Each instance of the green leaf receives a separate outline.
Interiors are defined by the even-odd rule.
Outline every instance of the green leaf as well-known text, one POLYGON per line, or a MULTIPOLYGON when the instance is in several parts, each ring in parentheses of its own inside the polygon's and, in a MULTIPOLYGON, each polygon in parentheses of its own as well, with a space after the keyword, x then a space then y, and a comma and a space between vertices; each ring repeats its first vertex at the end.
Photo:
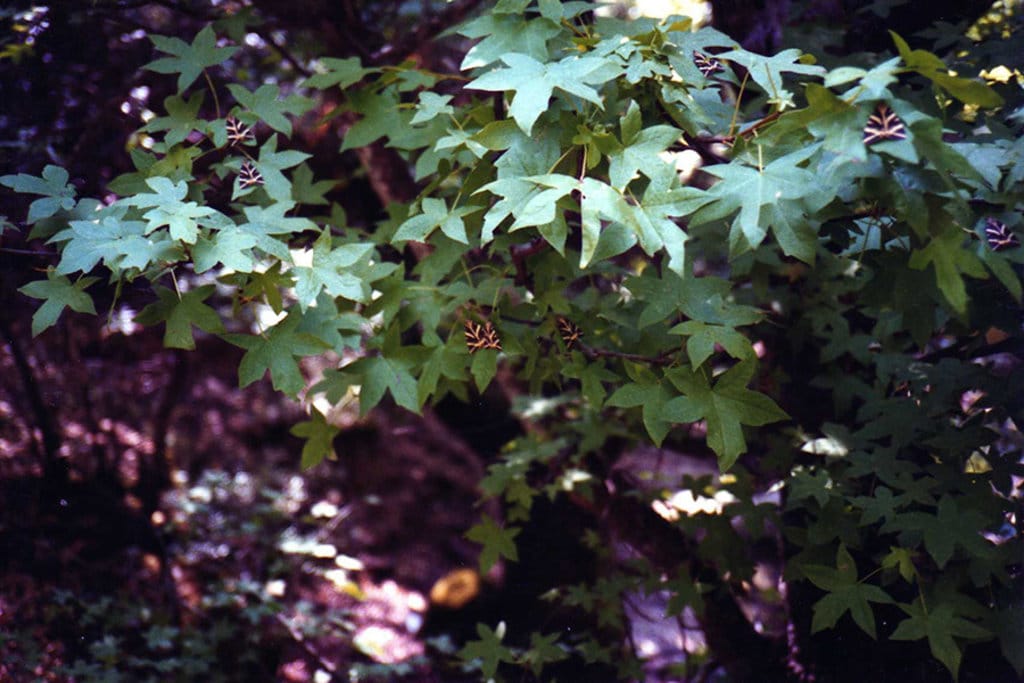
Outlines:
POLYGON ((283 262, 279 261, 263 272, 253 272, 247 276, 247 283, 241 292, 243 297, 255 300, 264 300, 277 315, 283 311, 283 303, 282 290, 291 288, 294 283, 290 275, 281 272, 283 262))
POLYGON ((477 623, 477 632, 481 639, 470 641, 459 651, 458 656, 465 661, 478 661, 485 680, 493 680, 497 672, 498 666, 503 662, 510 663, 514 662, 515 658, 511 650, 500 643, 504 632, 504 621, 498 625, 497 631, 493 631, 483 623, 477 623))
POLYGON ((259 159, 255 165, 264 178, 264 189, 270 198, 279 202, 292 202, 292 183, 283 175, 283 170, 297 165, 310 158, 310 154, 293 150, 277 151, 277 134, 270 136, 260 149, 259 159))
POLYGON ((70 211, 75 205, 75 188, 68 184, 69 176, 65 169, 53 165, 48 165, 44 168, 41 178, 22 173, 0 177, 0 184, 11 188, 17 192, 28 194, 42 195, 42 198, 33 201, 29 208, 27 220, 29 224, 54 215, 61 210, 70 211))
POLYGON ((228 219, 210 206, 201 206, 195 202, 182 202, 188 192, 188 183, 181 181, 176 183, 165 177, 153 177, 144 182, 155 192, 139 194, 119 201, 123 204, 143 208, 153 207, 142 216, 147 222, 145 235, 167 225, 171 239, 194 245, 200 235, 200 218, 204 224, 219 225, 230 224, 228 219))
POLYGON ((992 635, 989 631, 959 616, 951 603, 930 604, 926 610, 918 601, 909 605, 899 604, 900 609, 910 616, 900 623, 890 637, 891 640, 917 640, 927 638, 932 655, 946 666, 955 679, 957 677, 962 657, 961 649, 954 637, 977 639, 987 639, 992 635))
POLYGON ((952 557, 957 546, 963 547, 971 556, 985 557, 991 554, 991 548, 979 533, 986 525, 985 517, 976 510, 962 508, 952 496, 947 495, 941 498, 934 514, 922 512, 904 512, 882 527, 883 532, 895 530, 923 532, 924 545, 940 569, 944 567, 952 557))
POLYGON ((690 320, 675 326, 669 330, 669 334, 679 334, 688 336, 686 347, 692 367, 698 367, 714 353, 715 345, 720 345, 734 358, 741 359, 755 357, 753 347, 749 340, 733 328, 720 325, 709 325, 697 320, 690 320))
POLYGON ((813 76, 825 76, 826 70, 819 66, 803 63, 807 55, 802 56, 799 50, 794 48, 785 50, 769 57, 742 50, 733 50, 717 55, 717 58, 731 61, 746 67, 752 80, 769 96, 768 102, 775 105, 781 110, 794 105, 792 93, 783 87, 784 80, 783 73, 792 73, 813 76))
POLYGON ((247 350, 239 366, 240 387, 245 387, 262 378, 269 370, 274 388, 294 397, 306 384, 295 357, 317 355, 330 347, 327 343, 310 334, 296 332, 303 318, 293 309, 285 319, 261 336, 238 334, 224 335, 228 341, 247 350))
POLYGON ((898 81, 899 66, 900 58, 895 57, 866 70, 850 66, 841 66, 831 71, 825 76, 824 85, 830 88, 856 80, 858 84, 854 89, 863 91, 864 99, 873 101, 888 99, 889 93, 888 86, 898 81))
POLYGON ((145 237, 146 224, 140 221, 123 220, 123 208, 112 207, 99 214, 100 220, 71 221, 68 228, 54 235, 49 242, 65 242, 57 270, 61 275, 77 271, 90 272, 100 260, 115 273, 122 268, 135 268, 143 270, 153 263, 177 261, 181 256, 180 249, 163 235, 145 237))
POLYGON ((239 49, 235 47, 216 47, 216 36, 211 25, 206 25, 195 37, 191 45, 176 37, 149 35, 150 39, 158 50, 174 56, 161 58, 147 64, 144 68, 160 73, 178 73, 177 90, 179 94, 191 85, 207 67, 218 66, 230 58, 239 49))
POLYGON ((665 162, 658 156, 681 137, 681 131, 667 125, 658 125, 640 130, 640 110, 635 101, 631 101, 622 123, 622 147, 608 155, 610 184, 618 190, 623 191, 640 170, 650 178, 655 178, 664 172, 665 162))
POLYGON ((296 94, 292 94, 283 99, 279 99, 281 89, 276 85, 266 83, 253 92, 240 85, 231 83, 227 87, 238 103, 249 111, 238 116, 247 123, 255 123, 256 118, 275 130, 289 137, 292 133, 292 124, 286 115, 299 116, 313 107, 313 100, 296 94))
POLYGON ((383 398, 385 391, 389 391, 397 404, 412 412, 419 412, 419 403, 417 393, 417 382, 401 359, 377 356, 364 359, 357 365, 353 364, 352 371, 360 370, 363 374, 363 382, 360 393, 360 412, 364 415, 383 398))
POLYGON ((685 215, 695 194, 705 194, 691 188, 661 189, 655 182, 649 185, 640 204, 632 203, 614 188, 596 179, 587 176, 580 185, 582 224, 582 246, 580 258, 580 268, 586 267, 596 255, 602 232, 602 217, 627 227, 634 232, 645 252, 651 256, 663 247, 669 255, 669 269, 679 275, 683 274, 685 265, 684 250, 687 234, 671 218, 685 215))
POLYGON ((195 271, 200 274, 213 267, 218 263, 222 263, 225 267, 240 272, 251 272, 255 264, 250 249, 257 245, 257 238, 252 234, 233 225, 231 225, 215 232, 210 238, 199 237, 193 251, 195 271))
POLYGON ((932 53, 920 49, 911 50, 908 44, 897 34, 890 30, 889 32, 895 43, 902 59, 908 68, 927 78, 957 99, 966 104, 972 104, 988 108, 998 107, 1003 104, 1003 98, 988 86, 982 82, 951 75, 948 68, 942 60, 932 53))
POLYGON ((883 559, 881 565, 884 568, 890 568, 897 567, 900 575, 903 579, 909 583, 913 582, 916 573, 916 569, 914 563, 915 553, 907 549, 895 546, 891 546, 890 551, 883 559))
POLYGON ((929 265, 933 265, 937 286, 956 312, 962 315, 966 313, 968 300, 962 273, 977 278, 987 278, 987 273, 982 263, 975 254, 963 248, 964 234, 956 225, 945 225, 942 234, 933 235, 925 247, 914 251, 909 261, 910 269, 923 270, 929 265))
POLYGON ((547 41, 559 34, 559 27, 556 23, 543 19, 527 21, 522 12, 508 13, 498 13, 496 9, 494 13, 487 13, 461 26, 457 31, 468 38, 485 38, 467 52, 460 66, 461 71, 488 65, 511 53, 522 53, 539 60, 548 58, 547 41))
POLYGON ((605 61, 599 57, 571 55, 554 64, 545 64, 526 54, 514 52, 502 55, 501 60, 510 68, 500 68, 489 72, 469 83, 466 88, 489 91, 517 91, 508 112, 525 134, 530 135, 534 124, 541 113, 547 110, 554 90, 558 89, 602 107, 601 95, 589 85, 604 83, 615 76, 604 69, 605 61))
POLYGON ((212 334, 222 334, 225 330, 219 314, 211 307, 202 303, 216 291, 216 285, 205 285, 179 295, 175 291, 159 286, 153 287, 159 301, 147 305, 134 319, 142 325, 152 325, 166 320, 164 347, 194 350, 196 346, 192 331, 192 325, 212 334))
POLYGON ((473 354, 470 367, 470 371, 478 391, 482 393, 487 387, 496 374, 497 368, 498 351, 490 349, 483 349, 473 354))
POLYGON ((856 624, 873 639, 877 637, 874 617, 870 602, 893 604, 893 599, 879 587, 857 581, 856 564, 844 545, 841 544, 837 552, 835 569, 818 565, 803 565, 801 569, 807 578, 818 587, 830 593, 813 605, 812 634, 827 628, 833 628, 841 616, 848 611, 856 624))
POLYGON ((381 138, 396 134, 407 126, 412 117, 411 113, 403 116, 399 108, 400 101, 399 94, 395 88, 388 88, 380 93, 369 89, 360 90, 349 94, 352 109, 363 116, 348 129, 341 146, 341 151, 363 147, 381 138))
POLYGON ((566 660, 569 656, 568 652, 557 644, 560 634, 553 634, 543 635, 537 632, 531 632, 530 648, 522 655, 520 662, 528 667, 535 677, 540 675, 545 665, 566 660))
POLYGON ((313 67, 318 72, 304 81, 302 85, 307 88, 325 89, 336 86, 343 90, 363 79, 366 75, 377 73, 379 69, 363 68, 358 57, 351 57, 343 59, 331 58, 319 59, 313 67))
POLYGON ((328 205, 329 201, 325 198, 325 194, 336 186, 338 182, 331 180, 313 181, 313 171, 307 164, 303 163, 293 172, 292 183, 292 198, 296 203, 306 205, 328 205))
MULTIPOLYGON (((665 408, 671 401, 671 395, 662 382, 651 379, 622 385, 608 398, 606 405, 610 407, 631 408, 641 406, 643 423, 654 444, 659 447, 671 429, 671 420, 665 418, 665 408)), ((693 419, 688 421, 694 421, 700 417, 694 413, 693 419)))
POLYGON ((754 359, 742 361, 724 373, 712 387, 705 372, 681 368, 666 371, 666 375, 684 395, 671 399, 664 407, 661 418, 670 422, 689 423, 701 418, 707 421, 707 441, 718 457, 720 470, 727 471, 746 448, 742 425, 758 426, 785 419, 789 416, 773 401, 765 395, 749 390, 746 386, 753 374, 756 363, 754 359))
POLYGON ((850 502, 862 508, 861 525, 872 524, 880 520, 887 522, 896 517, 898 508, 906 506, 901 497, 894 496, 890 488, 883 486, 878 486, 871 496, 860 496, 849 498, 850 502))
POLYGON ((97 314, 91 297, 84 290, 100 279, 95 277, 81 278, 74 283, 51 269, 47 273, 47 280, 32 282, 19 288, 18 291, 29 297, 45 300, 33 316, 31 330, 34 338, 51 326, 55 324, 66 306, 79 313, 97 314))
POLYGON ((515 527, 501 528, 494 519, 487 514, 483 514, 481 522, 473 526, 465 535, 467 539, 482 545, 479 561, 480 574, 485 575, 498 560, 500 556, 512 561, 518 561, 518 555, 514 540, 521 530, 515 527))
POLYGON ((454 95, 442 95, 426 91, 422 91, 419 96, 419 102, 416 108, 416 113, 410 122, 413 125, 428 122, 439 116, 450 116, 455 112, 454 108, 450 103, 454 95))
POLYGON ((290 262, 292 258, 287 243, 273 237, 279 235, 291 235, 317 229, 317 225, 305 217, 285 217, 286 213, 294 208, 295 202, 282 202, 278 201, 266 207, 245 206, 242 210, 247 221, 238 225, 238 230, 253 237, 256 248, 285 262, 290 262))
POLYGON ((392 243, 412 240, 424 242, 432 231, 439 227, 446 236, 455 241, 464 244, 469 244, 463 220, 463 216, 480 211, 481 207, 475 206, 464 206, 450 211, 443 199, 427 197, 422 200, 421 207, 423 213, 412 216, 399 226, 398 230, 392 238, 392 243))
MULTIPOLYGON (((798 166, 817 150, 812 145, 770 162, 762 171, 735 163, 715 165, 705 168, 706 172, 721 178, 706 194, 713 201, 696 212, 691 221, 694 225, 729 216, 739 208, 739 213, 734 223, 731 240, 735 240, 741 235, 749 249, 760 245, 766 236, 769 227, 775 226, 777 235, 785 253, 809 261, 816 248, 814 234, 793 228, 806 222, 805 213, 808 199, 807 188, 820 185, 818 178, 810 170, 798 166)), ((813 200, 821 206, 828 202, 828 197, 818 195, 813 200)))
POLYGON ((373 243, 353 243, 333 247, 333 238, 329 229, 324 229, 320 236, 314 244, 310 266, 297 266, 294 270, 296 281, 295 292, 303 311, 313 303, 321 291, 325 291, 333 297, 340 297, 359 302, 368 302, 371 292, 369 282, 362 276, 367 274, 367 267, 374 254, 373 243))
POLYGON ((198 116, 205 95, 204 91, 198 91, 186 100, 180 95, 172 95, 164 99, 164 107, 169 115, 153 119, 146 124, 141 130, 151 132, 165 131, 164 144, 169 148, 185 141, 192 132, 201 126, 198 116))
POLYGON ((510 215, 515 219, 508 232, 531 226, 546 226, 558 221, 558 201, 577 188, 577 182, 573 177, 556 174, 547 174, 542 176, 500 178, 481 187, 476 193, 486 191, 502 198, 486 212, 481 233, 481 244, 486 244, 492 240, 495 229, 510 215))
POLYGON ((677 617, 682 615, 684 609, 688 607, 692 609, 699 615, 704 613, 704 602, 699 585, 691 576, 688 568, 684 565, 679 570, 675 577, 664 583, 664 589, 672 593, 665 610, 665 617, 677 617))

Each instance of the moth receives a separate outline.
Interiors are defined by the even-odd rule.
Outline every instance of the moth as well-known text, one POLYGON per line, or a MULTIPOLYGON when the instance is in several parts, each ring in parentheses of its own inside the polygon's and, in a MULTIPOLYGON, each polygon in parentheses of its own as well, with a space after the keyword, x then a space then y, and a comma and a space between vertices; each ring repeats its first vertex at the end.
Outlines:
POLYGON ((569 319, 562 317, 558 317, 556 322, 561 337, 565 345, 567 350, 571 350, 576 343, 582 338, 583 334, 579 327, 569 319))
POLYGON ((245 189, 264 184, 264 179, 254 164, 250 161, 245 161, 240 168, 238 176, 240 189, 245 189))
POLYGON ((710 78, 714 73, 723 71, 724 68, 720 61, 695 50, 693 53, 693 62, 705 78, 710 78))
POLYGON ((471 354, 483 349, 503 350, 497 332, 489 320, 481 324, 471 320, 464 321, 466 345, 471 354))
POLYGON ((902 140, 906 138, 906 130, 904 124, 888 105, 879 102, 875 111, 869 118, 863 132, 863 143, 867 145, 886 140, 902 140))
POLYGON ((246 125, 233 116, 229 116, 225 122, 228 140, 230 145, 233 146, 256 140, 252 127, 246 125))
POLYGON ((990 248, 994 251, 999 251, 1014 248, 1020 246, 1020 242, 1016 234, 1012 231, 1003 222, 991 217, 986 218, 985 235, 990 248))

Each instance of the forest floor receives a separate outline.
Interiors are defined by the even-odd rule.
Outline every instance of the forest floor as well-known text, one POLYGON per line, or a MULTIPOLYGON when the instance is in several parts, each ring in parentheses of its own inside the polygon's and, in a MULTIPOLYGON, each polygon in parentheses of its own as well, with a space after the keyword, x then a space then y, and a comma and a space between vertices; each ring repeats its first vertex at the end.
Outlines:
POLYGON ((31 340, 26 317, 9 325, 0 356, 0 657, 0 681, 215 680, 235 681, 458 680, 458 670, 439 671, 437 661, 455 648, 446 638, 428 639, 423 627, 433 586, 435 602, 458 604, 479 591, 475 547, 462 536, 479 518, 475 485, 484 468, 478 453, 434 416, 416 417, 398 409, 383 409, 362 420, 353 414, 335 445, 338 458, 303 472, 299 466, 303 442, 288 431, 306 417, 301 406, 274 392, 267 379, 240 391, 236 373, 241 352, 216 339, 201 340, 199 352, 168 352, 151 329, 128 335, 74 319, 31 340), (70 475, 64 483, 45 475, 48 450, 70 475))

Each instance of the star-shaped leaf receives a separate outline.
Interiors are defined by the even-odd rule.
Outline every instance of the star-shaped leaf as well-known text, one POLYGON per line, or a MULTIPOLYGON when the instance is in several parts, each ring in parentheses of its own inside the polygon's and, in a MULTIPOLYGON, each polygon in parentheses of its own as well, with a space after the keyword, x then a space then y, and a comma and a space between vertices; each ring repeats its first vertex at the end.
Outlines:
POLYGON ((464 37, 484 39, 469 50, 463 59, 460 68, 466 70, 488 65, 513 52, 525 54, 537 59, 545 59, 549 56, 546 46, 547 41, 559 33, 559 27, 557 23, 544 19, 527 20, 522 13, 495 13, 487 13, 461 26, 458 30, 464 37))
POLYGON ((917 640, 927 638, 932 655, 946 666, 955 679, 962 659, 962 650, 954 638, 977 639, 989 639, 992 634, 986 629, 960 616, 951 603, 929 604, 927 610, 920 602, 916 601, 909 605, 898 605, 910 617, 900 623, 890 637, 891 640, 917 640))
POLYGON ((147 64, 144 68, 160 73, 178 73, 177 89, 180 94, 191 85, 207 67, 218 66, 230 58, 239 49, 235 47, 216 47, 216 36, 211 25, 207 25, 195 37, 191 44, 186 43, 179 38, 156 35, 149 36, 157 49, 173 56, 161 58, 147 64))
POLYGON ((201 126, 198 117, 205 93, 199 90, 187 99, 177 94, 165 98, 164 107, 167 112, 167 116, 155 118, 148 122, 141 130, 152 132, 165 131, 164 140, 165 145, 169 148, 184 141, 193 131, 201 126))
POLYGON ((124 204, 142 208, 153 207, 142 216, 147 222, 145 235, 167 225, 171 239, 193 244, 198 240, 200 229, 200 218, 207 222, 215 222, 222 225, 230 222, 227 218, 209 206, 201 206, 195 202, 182 202, 188 192, 188 185, 185 181, 174 182, 168 177, 154 177, 144 181, 154 192, 139 194, 119 201, 124 204))
POLYGON ((346 367, 352 372, 362 372, 362 383, 360 393, 360 413, 365 414, 381 400, 386 392, 390 393, 397 404, 413 412, 419 412, 419 405, 417 393, 417 382, 408 369, 408 363, 400 357, 371 356, 363 359, 346 367))
POLYGON ((228 341, 247 350, 239 366, 240 387, 245 387, 260 379, 269 371, 274 388, 294 397, 306 384, 295 357, 315 355, 330 347, 327 343, 310 334, 296 331, 303 319, 295 309, 283 321, 261 336, 231 334, 224 336, 228 341))
POLYGON ((102 260, 107 267, 115 271, 122 267, 146 267, 150 262, 163 256, 170 260, 176 255, 173 246, 169 241, 144 237, 147 225, 140 221, 123 220, 123 207, 108 209, 101 214, 99 220, 85 220, 71 221, 68 228, 54 235, 48 242, 54 243, 65 242, 61 256, 61 260, 56 269, 57 274, 67 274, 77 271, 88 273, 102 260))
POLYGON ((635 101, 631 101, 621 123, 622 143, 620 148, 608 155, 610 184, 620 191, 625 189, 638 171, 642 171, 649 177, 654 177, 662 171, 666 164, 659 156, 663 152, 674 142, 679 139, 681 132, 671 126, 661 125, 642 128, 640 110, 635 101))
POLYGON ((219 263, 230 269, 241 272, 252 272, 254 261, 250 249, 257 245, 258 240, 254 235, 234 225, 230 225, 213 233, 210 237, 200 237, 193 250, 194 266, 197 273, 205 272, 219 263))
POLYGON ((954 225, 947 225, 941 234, 933 235, 925 246, 914 251, 909 262, 911 269, 924 270, 929 264, 933 266, 937 285, 945 297, 957 312, 962 314, 966 312, 968 299, 963 274, 978 278, 984 278, 988 276, 983 264, 974 253, 961 247, 964 240, 962 231, 954 225))
POLYGON ((323 180, 314 182, 313 170, 304 162, 293 172, 292 183, 292 198, 297 204, 310 205, 325 205, 330 204, 324 195, 338 183, 333 180, 323 180))
POLYGON ((833 628, 841 616, 848 611, 856 624, 872 638, 876 638, 875 620, 870 603, 893 603, 894 601, 884 590, 874 585, 858 581, 855 562, 844 545, 840 544, 836 559, 836 568, 827 567, 822 565, 804 565, 800 568, 806 577, 819 588, 829 592, 826 596, 816 602, 813 608, 812 633, 827 629, 833 628))
MULTIPOLYGON (((671 394, 661 381, 652 377, 620 386, 608 399, 606 405, 612 407, 632 408, 642 406, 642 418, 646 429, 654 444, 660 446, 671 428, 670 420, 665 418, 665 406, 671 402, 671 394)), ((687 422, 699 420, 699 415, 695 412, 687 422)))
POLYGON ((413 216, 406 220, 398 229, 392 239, 392 243, 412 240, 424 242, 433 230, 439 227, 446 236, 455 241, 464 244, 469 244, 463 220, 463 216, 482 210, 481 207, 468 205, 449 210, 443 199, 428 197, 421 202, 422 213, 413 216))
POLYGON ((334 456, 333 441, 340 431, 339 428, 328 423, 322 413, 314 407, 309 420, 295 424, 288 432, 305 440, 302 451, 300 468, 305 470, 320 464, 324 459, 334 456))
POLYGON ((310 158, 310 154, 293 150, 277 151, 277 134, 270 136, 260 149, 259 157, 255 166, 264 179, 264 188, 268 196, 279 202, 292 202, 292 182, 283 174, 283 170, 297 165, 310 158))
POLYGON ((510 68, 500 68, 487 73, 468 84, 467 88, 488 91, 517 91, 508 112, 525 134, 531 134, 533 126, 540 114, 547 110, 554 90, 558 89, 602 107, 601 95, 589 85, 599 84, 612 79, 616 75, 607 71, 605 60, 596 57, 571 55, 555 63, 543 63, 528 55, 513 52, 501 56, 501 60, 510 68))
POLYGON ((239 230, 255 238, 255 247, 266 253, 284 261, 292 261, 287 243, 274 237, 281 235, 289 235, 316 229, 317 225, 305 217, 286 217, 285 214, 296 206, 293 202, 282 202, 278 201, 266 207, 252 206, 244 206, 243 211, 246 221, 238 226, 239 230))
MULTIPOLYGON (((730 239, 735 239, 741 235, 750 249, 761 245, 771 225, 780 225, 780 217, 795 223, 803 220, 808 187, 816 185, 818 181, 811 171, 798 165, 815 153, 816 147, 812 145, 773 161, 761 170, 736 163, 711 166, 703 170, 722 179, 706 193, 713 201, 697 211, 690 222, 696 224, 727 217, 739 208, 739 213, 734 223, 734 230, 739 232, 730 239)), ((813 241, 806 248, 796 249, 780 240, 787 254, 803 256, 814 251, 813 241)))
POLYGON ((504 631, 504 623, 502 622, 496 631, 481 623, 477 623, 477 632, 481 639, 470 641, 458 652, 459 657, 465 661, 479 661, 484 680, 494 680, 498 667, 502 662, 511 663, 515 661, 514 653, 500 642, 504 631))
POLYGON ((75 205, 76 188, 68 183, 69 175, 65 169, 52 165, 46 165, 40 178, 23 173, 0 176, 0 184, 11 188, 19 193, 42 195, 42 198, 33 201, 29 208, 27 222, 32 223, 54 215, 60 210, 70 211, 75 205))
POLYGON ((983 515, 974 509, 962 509, 951 495, 940 498, 935 514, 923 512, 906 512, 899 515, 881 528, 883 532, 896 530, 905 532, 910 531, 923 533, 924 545, 940 569, 951 559, 957 546, 964 548, 970 555, 983 557, 991 554, 991 546, 980 536, 986 522, 983 515))
POLYGON ((514 540, 521 529, 514 527, 502 527, 489 515, 483 513, 481 522, 475 525, 465 534, 466 538, 483 546, 481 552, 479 560, 480 573, 485 575, 501 556, 513 561, 518 561, 517 549, 514 540))
POLYGON ((154 290, 159 300, 147 306, 136 316, 136 321, 144 325, 153 325, 162 321, 166 322, 164 341, 165 347, 192 350, 196 348, 192 330, 192 325, 209 333, 218 334, 225 332, 222 320, 215 310, 203 302, 213 294, 216 289, 216 285, 206 285, 179 295, 175 291, 155 285, 154 290))
POLYGON ((687 423, 703 418, 707 423, 707 443, 718 455, 720 469, 725 472, 746 449, 742 425, 758 426, 789 418, 770 397, 745 388, 755 370, 755 360, 743 360, 722 375, 712 387, 706 372, 699 369, 694 371, 684 367, 666 371, 666 375, 684 395, 669 400, 662 411, 661 419, 672 422, 687 423))
POLYGON ((92 299, 84 290, 99 279, 95 277, 81 278, 72 284, 67 277, 58 274, 52 269, 47 272, 47 280, 39 280, 20 287, 18 291, 29 297, 45 300, 33 316, 31 329, 33 337, 37 336, 55 323, 65 308, 70 308, 77 312, 95 315, 96 311, 92 299))
POLYGON ((410 122, 413 125, 427 122, 439 116, 446 115, 450 115, 454 113, 454 109, 450 103, 454 95, 445 95, 434 93, 427 91, 422 91, 419 96, 419 102, 416 108, 416 113, 410 122))
POLYGON ((342 58, 326 58, 319 60, 315 65, 317 72, 302 83, 303 87, 320 89, 324 89, 336 86, 343 90, 363 79, 366 75, 378 72, 378 69, 363 68, 359 57, 342 58))
POLYGON ((749 340, 734 328, 721 325, 709 325, 697 320, 689 320, 673 327, 669 330, 669 334, 680 334, 688 337, 686 344, 688 356, 693 367, 698 367, 713 354, 716 344, 722 346, 732 357, 739 359, 754 357, 753 346, 749 340))
POLYGON ((290 137, 292 132, 292 123, 286 115, 298 116, 309 110, 313 105, 313 100, 296 94, 292 94, 283 99, 279 99, 281 89, 276 85, 266 83, 253 92, 240 85, 232 83, 227 86, 237 102, 249 111, 239 114, 240 119, 250 125, 260 120, 271 128, 290 137))
POLYGON ((783 87, 784 80, 783 73, 792 73, 810 76, 824 76, 826 72, 824 68, 807 62, 809 55, 802 55, 797 48, 785 50, 769 57, 742 50, 730 50, 715 57, 731 61, 746 67, 752 80, 760 86, 763 91, 769 95, 769 102, 782 109, 793 105, 792 93, 783 87))
POLYGON ((334 297, 343 297, 352 301, 367 302, 371 292, 369 281, 361 277, 374 253, 373 243, 352 243, 333 247, 333 238, 329 229, 325 229, 314 244, 311 266, 300 266, 295 268, 296 286, 295 290, 299 303, 303 310, 313 303, 322 290, 334 297), (361 264, 363 268, 356 267, 361 264))

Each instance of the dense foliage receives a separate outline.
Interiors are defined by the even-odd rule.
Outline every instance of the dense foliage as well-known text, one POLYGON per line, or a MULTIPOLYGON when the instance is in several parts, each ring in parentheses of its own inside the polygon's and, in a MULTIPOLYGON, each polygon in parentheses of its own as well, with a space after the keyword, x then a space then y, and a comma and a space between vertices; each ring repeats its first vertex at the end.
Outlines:
MULTIPOLYGON (((949 63, 893 34, 894 57, 852 56, 828 67, 795 48, 768 57, 744 50, 727 36, 684 19, 622 21, 594 16, 587 2, 505 0, 458 30, 476 42, 454 74, 323 56, 300 82, 233 83, 231 66, 245 51, 231 22, 204 28, 191 41, 151 35, 161 56, 146 68, 176 79, 162 113, 139 129, 130 154, 137 170, 113 180, 104 198, 79 197, 64 168, 2 177, 0 184, 37 197, 28 209, 29 237, 53 244, 60 261, 20 292, 42 301, 32 331, 43 334, 66 310, 97 314, 90 292, 103 277, 118 287, 151 286, 151 302, 135 320, 164 327, 167 347, 193 349, 198 329, 246 349, 238 373, 243 387, 269 374, 276 388, 293 396, 357 399, 364 414, 386 399, 414 413, 450 395, 469 403, 496 384, 513 396, 525 434, 507 444, 481 484, 482 495, 503 501, 502 519, 487 513, 466 536, 481 545, 480 570, 518 559, 516 540, 539 500, 563 497, 593 515, 583 535, 599 569, 596 580, 554 590, 549 599, 592 614, 593 629, 515 634, 503 624, 482 624, 460 655, 491 679, 518 668, 544 679, 545 666, 568 658, 611 665, 622 677, 638 676, 638 653, 629 649, 623 601, 638 591, 667 594, 669 614, 695 614, 707 638, 707 656, 744 681, 759 666, 764 680, 821 674, 828 680, 859 680, 877 667, 900 666, 907 680, 934 680, 943 666, 954 678, 974 652, 974 673, 989 665, 1024 672, 1021 491, 1022 339, 1019 229, 1024 188, 1020 74, 984 83, 972 76, 1001 65, 1003 40, 955 44, 949 63), (298 126, 346 126, 340 153, 383 141, 408 161, 422 192, 371 224, 352 223, 330 193, 340 179, 315 178, 307 154, 288 147, 298 126), (623 450, 642 442, 716 460, 722 475, 644 483, 615 465, 623 450), (784 565, 784 578, 757 598, 775 607, 782 623, 756 630, 738 609, 767 553, 784 565), (343 360, 309 388, 298 359, 326 353, 343 360), (679 504, 681 490, 715 504, 695 513, 679 504), (229 320, 211 303, 231 299, 229 320)), ((312 406, 301 465, 311 468, 332 452, 338 428, 312 406)))

